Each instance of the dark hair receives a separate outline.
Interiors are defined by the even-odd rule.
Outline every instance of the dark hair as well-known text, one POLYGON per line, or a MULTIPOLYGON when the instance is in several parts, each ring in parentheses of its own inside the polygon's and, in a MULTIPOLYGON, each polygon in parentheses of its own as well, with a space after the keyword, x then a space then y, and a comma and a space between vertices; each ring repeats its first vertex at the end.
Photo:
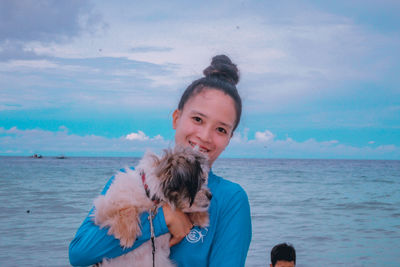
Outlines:
POLYGON ((241 114, 242 110, 242 105, 241 98, 238 93, 236 85, 239 81, 239 73, 238 69, 226 55, 218 55, 213 57, 210 66, 206 68, 203 72, 205 77, 198 79, 194 81, 187 87, 182 96, 179 103, 178 109, 182 111, 184 106, 189 99, 202 91, 206 87, 214 89, 219 90, 232 97, 234 101, 235 105, 236 115, 236 121, 232 132, 236 129, 240 121, 241 114))
POLYGON ((294 264, 296 264, 296 253, 294 247, 291 245, 286 243, 282 243, 273 247, 271 251, 271 260, 272 266, 275 266, 276 262, 281 260, 286 261, 294 261, 294 264))

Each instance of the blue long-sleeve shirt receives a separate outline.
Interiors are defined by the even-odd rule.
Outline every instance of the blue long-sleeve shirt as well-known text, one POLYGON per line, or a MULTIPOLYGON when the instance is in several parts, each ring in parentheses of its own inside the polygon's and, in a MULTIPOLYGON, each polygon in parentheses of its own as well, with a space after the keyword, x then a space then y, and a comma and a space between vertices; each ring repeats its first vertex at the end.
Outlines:
MULTIPOLYGON (((170 257, 179 266, 189 267, 204 266, 244 266, 252 235, 250 209, 247 195, 241 186, 215 175, 210 170, 208 184, 213 196, 209 209, 210 221, 209 227, 204 228, 196 227, 178 244, 172 247, 170 257)), ((111 235, 107 235, 108 228, 100 229, 93 221, 91 215, 93 208, 78 230, 75 237, 70 243, 69 252, 70 263, 75 266, 84 266, 94 264, 105 258, 112 258, 117 257, 134 249, 150 239, 150 228, 146 212, 141 217, 142 235, 138 237, 131 248, 125 249, 121 247, 118 239, 111 235)), ((156 237, 168 232, 162 208, 160 208, 153 221, 156 237)), ((102 194, 106 193, 114 178, 111 178, 104 188, 102 194)))

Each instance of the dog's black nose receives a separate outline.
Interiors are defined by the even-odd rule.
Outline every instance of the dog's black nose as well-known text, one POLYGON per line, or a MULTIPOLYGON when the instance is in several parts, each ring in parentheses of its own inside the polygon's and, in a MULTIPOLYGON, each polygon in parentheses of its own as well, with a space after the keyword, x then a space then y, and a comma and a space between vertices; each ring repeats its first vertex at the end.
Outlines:
POLYGON ((206 195, 209 200, 213 199, 212 198, 212 193, 208 191, 206 191, 206 195))

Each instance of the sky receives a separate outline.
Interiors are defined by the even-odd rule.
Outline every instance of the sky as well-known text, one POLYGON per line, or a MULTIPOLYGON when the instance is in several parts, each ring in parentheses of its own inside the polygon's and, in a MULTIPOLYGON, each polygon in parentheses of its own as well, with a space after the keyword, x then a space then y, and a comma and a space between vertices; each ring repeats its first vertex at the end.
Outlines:
POLYGON ((243 100, 243 114, 241 123, 222 157, 231 158, 400 159, 400 15, 400 2, 395 0, 311 1, 152 1, 0 0, 0 156, 24 156, 38 153, 44 156, 140 156, 148 149, 156 151, 173 146, 172 114, 184 89, 194 80, 202 76, 202 70, 208 66, 212 57, 219 54, 227 54, 240 70, 241 80, 237 86, 243 100))

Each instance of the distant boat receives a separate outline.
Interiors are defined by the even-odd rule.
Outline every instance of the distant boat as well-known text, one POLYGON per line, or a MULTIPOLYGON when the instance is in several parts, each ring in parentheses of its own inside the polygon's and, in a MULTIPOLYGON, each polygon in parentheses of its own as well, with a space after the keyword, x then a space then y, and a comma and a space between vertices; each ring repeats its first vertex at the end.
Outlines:
POLYGON ((59 159, 65 159, 67 158, 63 155, 60 155, 55 158, 59 159))
POLYGON ((38 154, 34 154, 30 157, 35 158, 42 158, 42 155, 38 154))

